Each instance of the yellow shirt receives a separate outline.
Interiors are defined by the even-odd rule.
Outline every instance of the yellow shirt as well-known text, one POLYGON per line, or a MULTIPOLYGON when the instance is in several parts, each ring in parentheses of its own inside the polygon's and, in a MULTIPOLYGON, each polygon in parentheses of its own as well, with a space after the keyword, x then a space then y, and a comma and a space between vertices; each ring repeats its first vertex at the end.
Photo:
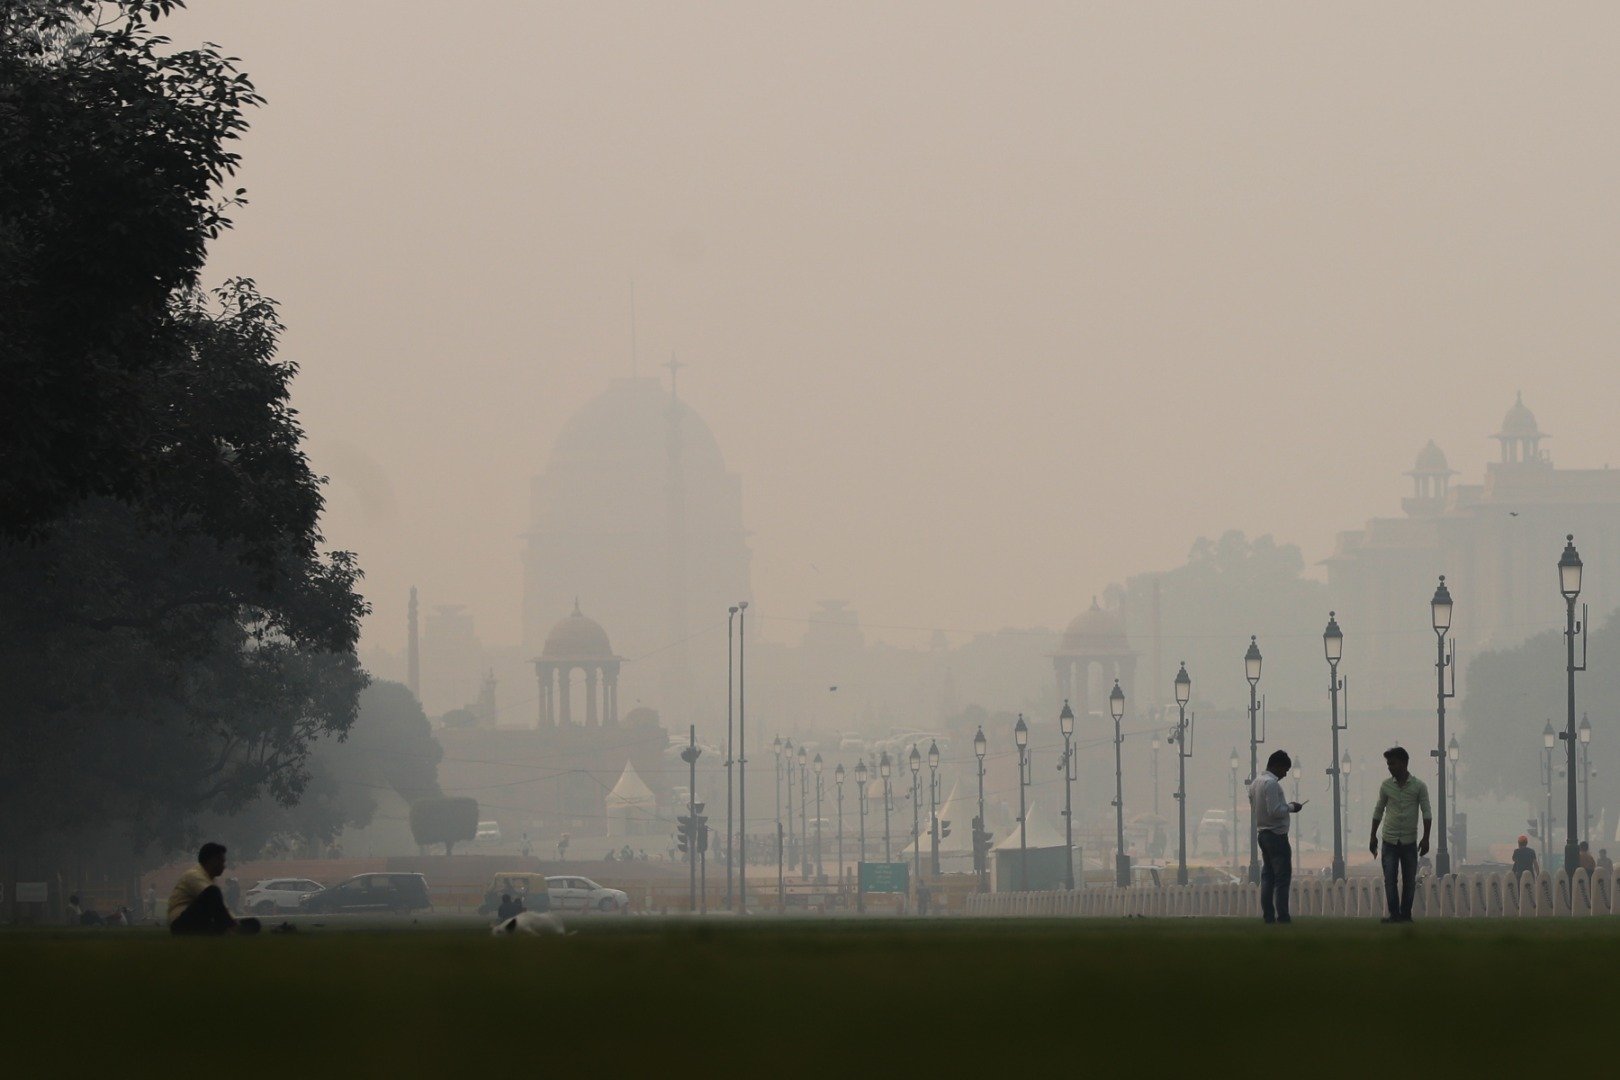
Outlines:
POLYGON ((191 868, 179 878, 168 900, 167 921, 172 924, 186 908, 190 906, 214 880, 200 864, 191 868))

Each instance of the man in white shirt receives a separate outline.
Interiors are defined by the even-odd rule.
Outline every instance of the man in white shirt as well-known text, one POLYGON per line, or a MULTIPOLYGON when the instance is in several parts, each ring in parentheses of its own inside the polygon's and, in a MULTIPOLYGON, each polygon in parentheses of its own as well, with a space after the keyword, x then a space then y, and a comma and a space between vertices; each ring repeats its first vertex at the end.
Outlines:
POLYGON ((1291 882, 1291 849, 1288 839, 1289 815, 1300 811, 1302 804, 1285 800, 1280 781, 1292 767, 1291 757, 1279 749, 1268 758, 1266 770, 1250 785, 1249 794, 1263 864, 1260 881, 1262 914, 1265 923, 1290 923, 1289 894, 1291 882))

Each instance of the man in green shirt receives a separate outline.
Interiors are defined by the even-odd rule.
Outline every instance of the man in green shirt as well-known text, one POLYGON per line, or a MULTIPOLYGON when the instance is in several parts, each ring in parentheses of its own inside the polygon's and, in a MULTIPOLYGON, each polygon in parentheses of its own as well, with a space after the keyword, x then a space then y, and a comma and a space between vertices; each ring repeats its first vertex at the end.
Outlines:
POLYGON ((1429 851, 1432 816, 1427 786, 1409 773, 1409 753, 1397 745, 1383 753, 1391 777, 1382 782, 1373 816, 1370 851, 1379 856, 1379 826, 1382 821, 1382 861, 1388 914, 1382 923, 1409 923, 1414 899, 1418 859, 1429 851), (1421 813, 1422 837, 1418 841, 1417 824, 1421 813), (1401 888, 1397 891, 1398 874, 1401 888))

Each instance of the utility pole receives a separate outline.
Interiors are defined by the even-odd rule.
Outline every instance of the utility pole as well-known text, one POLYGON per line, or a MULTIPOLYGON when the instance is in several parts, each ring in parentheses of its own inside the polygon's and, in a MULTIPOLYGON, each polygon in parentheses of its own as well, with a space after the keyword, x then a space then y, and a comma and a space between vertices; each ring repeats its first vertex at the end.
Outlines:
POLYGON ((725 766, 727 787, 726 800, 726 839, 724 853, 726 876, 725 907, 727 911, 733 910, 733 860, 734 854, 733 817, 733 695, 734 685, 733 662, 733 624, 739 609, 733 605, 728 611, 727 702, 727 725, 725 766))
POLYGON ((738 864, 738 908, 742 913, 747 914, 746 888, 747 880, 747 859, 746 850, 747 828, 746 805, 746 755, 744 693, 745 667, 744 659, 745 637, 743 631, 743 622, 748 604, 746 600, 738 603, 738 703, 737 754, 738 778, 738 864))

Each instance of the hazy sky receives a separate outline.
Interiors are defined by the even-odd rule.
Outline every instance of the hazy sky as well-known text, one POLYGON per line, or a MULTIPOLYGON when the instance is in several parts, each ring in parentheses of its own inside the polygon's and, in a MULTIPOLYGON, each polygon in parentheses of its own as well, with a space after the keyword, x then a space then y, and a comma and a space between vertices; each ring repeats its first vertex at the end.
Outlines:
MULTIPOLYGON (((1112 579, 1181 562, 1195 537, 1235 527, 1299 543, 1312 563, 1366 516, 1396 512, 1415 452, 1434 436, 1467 482, 1478 482, 1500 417, 1522 387, 1561 465, 1620 463, 1613 404, 1620 176, 1620 7, 1602 4, 1273 4, 471 3, 199 0, 169 30, 183 44, 206 36, 237 55, 269 100, 242 146, 251 204, 215 253, 213 273, 248 273, 282 302, 313 459, 332 478, 326 535, 361 554, 376 645, 401 647, 405 590, 473 607, 486 642, 516 642, 528 484, 567 416, 629 368, 627 295, 635 279, 643 371, 679 352, 683 395, 707 419, 743 485, 761 613, 799 619, 823 596, 848 597, 868 624, 970 630, 1063 622, 1112 579)), ((800 626, 781 621, 764 632, 796 639, 800 626)))

